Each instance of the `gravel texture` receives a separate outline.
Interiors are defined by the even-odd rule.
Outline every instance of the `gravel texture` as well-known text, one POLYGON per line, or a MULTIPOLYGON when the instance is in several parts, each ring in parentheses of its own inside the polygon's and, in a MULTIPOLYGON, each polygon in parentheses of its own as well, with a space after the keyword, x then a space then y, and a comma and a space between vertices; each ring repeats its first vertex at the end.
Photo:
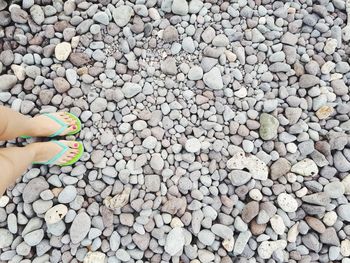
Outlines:
MULTIPOLYGON (((70 111, 81 118, 83 128, 76 138, 84 143, 86 152, 76 165, 63 168, 42 166, 31 168, 0 200, 0 262, 52 262, 83 262, 87 263, 148 262, 230 263, 235 262, 350 262, 350 98, 349 94, 350 74, 349 56, 350 24, 350 1, 339 0, 303 1, 237 0, 233 1, 169 0, 126 1, 116 0, 35 0, 11 1, 0 0, 0 103, 25 114, 34 115, 47 112, 70 111)), ((35 141, 19 139, 0 143, 4 147, 35 141)))

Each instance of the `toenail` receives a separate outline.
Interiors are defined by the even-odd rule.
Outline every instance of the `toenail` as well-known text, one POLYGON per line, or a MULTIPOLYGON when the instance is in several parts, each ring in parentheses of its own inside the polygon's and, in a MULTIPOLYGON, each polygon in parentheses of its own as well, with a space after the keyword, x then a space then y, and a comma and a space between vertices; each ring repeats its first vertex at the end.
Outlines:
POLYGON ((78 143, 76 143, 75 142, 74 147, 77 147, 78 145, 78 143))
POLYGON ((73 125, 72 128, 75 129, 76 129, 76 125, 73 125))

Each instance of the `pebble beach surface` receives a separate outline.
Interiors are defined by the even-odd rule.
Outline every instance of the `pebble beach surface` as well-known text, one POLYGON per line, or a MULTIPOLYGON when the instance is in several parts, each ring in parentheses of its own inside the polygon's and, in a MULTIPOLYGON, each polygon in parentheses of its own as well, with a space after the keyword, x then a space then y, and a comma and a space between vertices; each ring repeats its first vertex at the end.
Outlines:
MULTIPOLYGON (((12 1, 0 0, 0 103, 22 113, 33 116, 45 112, 70 111, 81 119, 84 128, 75 138, 84 143, 85 152, 81 160, 72 167, 32 167, 0 199, 0 262, 42 263, 75 262, 95 263, 144 262, 222 263, 287 262, 333 262, 350 263, 350 98, 349 94, 350 74, 349 56, 350 24, 350 2, 342 0, 296 1, 253 0, 129 0, 34 0, 12 1)), ((29 143, 36 139, 19 140, 0 143, 4 147, 29 143)))

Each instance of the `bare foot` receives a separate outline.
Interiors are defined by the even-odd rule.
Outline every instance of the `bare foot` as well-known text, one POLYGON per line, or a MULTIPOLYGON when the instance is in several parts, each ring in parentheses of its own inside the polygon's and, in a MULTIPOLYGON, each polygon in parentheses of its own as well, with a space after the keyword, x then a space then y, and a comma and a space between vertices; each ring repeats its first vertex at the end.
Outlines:
MULTIPOLYGON (((59 124, 47 116, 43 115, 39 115, 30 119, 31 126, 33 127, 34 134, 28 134, 30 135, 40 137, 46 137, 50 136, 54 134, 60 129, 62 128, 59 124)), ((74 119, 65 112, 59 112, 55 113, 50 113, 50 115, 52 115, 63 122, 69 127, 63 131, 59 135, 59 136, 63 136, 75 131, 78 129, 78 124, 75 119, 74 119)))
MULTIPOLYGON (((38 143, 34 143, 29 145, 32 149, 35 154, 34 161, 36 163, 41 163, 49 161, 62 151, 62 147, 61 147, 57 144, 53 142, 42 142, 38 143)), ((66 141, 62 140, 58 142, 60 142, 69 147, 69 150, 62 156, 57 160, 53 163, 56 165, 61 165, 66 163, 73 159, 79 152, 78 148, 80 144, 74 141, 66 141)))

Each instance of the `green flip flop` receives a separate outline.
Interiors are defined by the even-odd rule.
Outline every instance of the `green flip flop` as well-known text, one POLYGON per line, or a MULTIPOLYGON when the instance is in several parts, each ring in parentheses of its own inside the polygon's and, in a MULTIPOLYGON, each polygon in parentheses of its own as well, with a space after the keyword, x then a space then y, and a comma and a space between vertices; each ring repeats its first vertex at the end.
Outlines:
MULTIPOLYGON (((49 165, 56 165, 56 163, 67 151, 71 149, 70 147, 59 141, 49 141, 56 144, 62 148, 62 149, 59 153, 49 160, 45 162, 35 162, 32 164, 49 165)), ((58 166, 70 166, 75 163, 80 159, 84 152, 84 148, 82 143, 80 142, 75 142, 79 144, 78 148, 77 148, 79 151, 77 155, 69 161, 63 164, 58 164, 58 166)))
MULTIPOLYGON (((44 116, 46 116, 54 121, 61 126, 55 133, 47 137, 53 138, 52 137, 60 136, 60 134, 68 128, 69 128, 69 125, 68 125, 64 122, 52 114, 50 113, 45 113, 44 116)), ((71 113, 67 112, 64 113, 66 114, 76 121, 77 129, 65 135, 74 135, 81 131, 81 122, 79 118, 71 113)), ((31 138, 31 136, 22 135, 21 138, 26 139, 31 138)))

